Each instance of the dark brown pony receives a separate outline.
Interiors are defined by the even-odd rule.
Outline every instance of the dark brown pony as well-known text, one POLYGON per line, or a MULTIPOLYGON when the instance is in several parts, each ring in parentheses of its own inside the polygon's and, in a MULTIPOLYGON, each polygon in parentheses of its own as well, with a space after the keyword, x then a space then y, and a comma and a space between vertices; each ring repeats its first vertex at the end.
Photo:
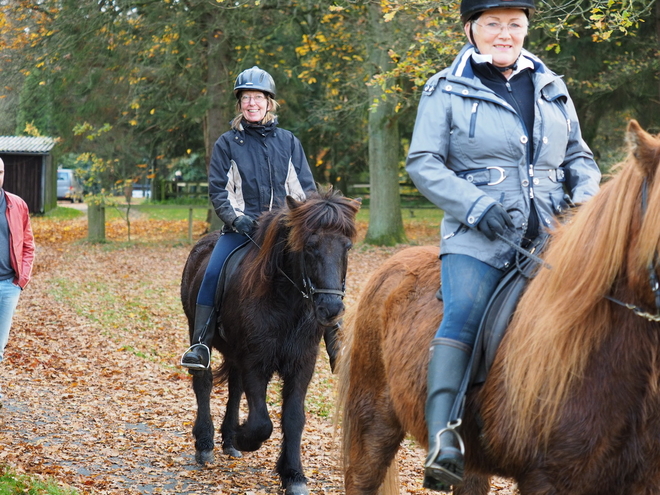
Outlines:
MULTIPOLYGON (((304 400, 313 372, 324 327, 333 325, 344 313, 343 295, 349 249, 356 235, 355 218, 360 203, 329 191, 313 194, 303 203, 288 197, 283 208, 264 213, 259 220, 259 226, 245 256, 227 280, 218 323, 219 331, 212 345, 223 355, 223 362, 216 376, 223 382, 228 380, 228 400, 221 428, 223 453, 233 457, 241 457, 240 451, 255 451, 270 437, 273 429, 266 402, 267 385, 276 372, 282 379, 282 404, 281 423, 283 435, 281 451, 276 469, 287 495, 304 495, 308 493, 300 456, 301 438, 305 421, 304 400), (249 410, 247 420, 239 426, 239 405, 244 392, 249 410)), ((214 428, 210 411, 210 394, 214 382, 211 370, 193 371, 193 388, 197 397, 198 411, 193 429, 197 463, 204 464, 213 460, 214 428)), ((218 237, 218 232, 203 237, 190 253, 182 276, 181 295, 191 336, 193 331, 195 302, 208 260, 218 237)))
MULTIPOLYGON (((631 152, 616 175, 553 234, 544 256, 552 269, 541 269, 525 291, 484 384, 469 390, 462 430, 466 443, 466 480, 455 494, 487 494, 490 474, 514 478, 522 495, 639 495, 660 494, 660 293, 656 286, 660 240, 660 179, 656 178, 660 157, 660 138, 645 133, 634 120, 627 126, 631 152)), ((442 305, 434 296, 439 284, 438 248, 419 247, 403 250, 374 272, 345 328, 344 354, 340 364, 340 399, 343 410, 343 430, 346 495, 376 494, 382 484, 384 493, 391 489, 397 449, 408 432, 425 448, 428 442, 424 416, 428 348, 442 317, 442 305)), ((420 486, 424 469, 420 466, 420 486)))

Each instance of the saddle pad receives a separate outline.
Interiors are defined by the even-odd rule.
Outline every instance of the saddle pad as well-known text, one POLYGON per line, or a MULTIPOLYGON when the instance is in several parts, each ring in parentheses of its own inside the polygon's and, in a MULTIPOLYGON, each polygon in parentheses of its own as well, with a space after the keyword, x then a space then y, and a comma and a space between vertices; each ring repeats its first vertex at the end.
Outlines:
MULTIPOLYGON (((533 278, 539 268, 538 264, 529 258, 521 258, 522 255, 517 255, 516 263, 508 271, 498 285, 488 305, 481 322, 470 366, 470 383, 475 384, 483 383, 493 363, 496 352, 510 322, 519 300, 527 286, 528 282, 533 278)), ((544 235, 536 239, 530 251, 537 256, 543 251, 547 242, 548 236, 544 235)))
POLYGON ((219 310, 227 285, 230 275, 234 273, 236 269, 245 256, 248 250, 250 241, 248 240, 230 252, 222 267, 220 275, 218 279, 218 284, 216 289, 215 300, 214 304, 216 309, 219 310))

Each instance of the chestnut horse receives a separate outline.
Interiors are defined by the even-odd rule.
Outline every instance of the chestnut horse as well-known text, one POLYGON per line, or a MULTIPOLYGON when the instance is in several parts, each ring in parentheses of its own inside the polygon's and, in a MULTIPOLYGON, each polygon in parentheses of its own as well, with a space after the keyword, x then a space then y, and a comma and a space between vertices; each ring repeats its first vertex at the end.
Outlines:
MULTIPOLYGON (((514 479, 522 495, 647 495, 660 493, 660 290, 658 286, 658 252, 660 248, 660 137, 644 132, 635 120, 628 123, 629 156, 596 196, 579 208, 551 237, 544 256, 551 269, 541 269, 525 290, 484 383, 470 388, 461 430, 466 444, 466 478, 454 493, 481 495, 488 493, 491 474, 514 479)), ((372 275, 344 329, 344 343, 339 365, 346 495, 371 494, 394 489, 395 455, 407 432, 426 449, 428 442, 424 414, 429 346, 442 317, 442 304, 434 297, 439 285, 438 248, 416 247, 400 251, 372 275)), ((424 470, 420 464, 420 487, 424 470)))
MULTIPOLYGON (((255 451, 270 437, 273 429, 266 402, 267 385, 276 372, 282 378, 282 405, 281 422, 283 437, 281 451, 276 468, 286 495, 306 495, 308 491, 301 461, 301 438, 305 422, 304 401, 314 369, 320 341, 326 327, 335 324, 344 312, 343 296, 349 250, 356 235, 355 219, 360 202, 340 196, 330 190, 320 194, 315 193, 301 203, 288 196, 284 207, 261 214, 258 227, 245 255, 227 279, 213 347, 220 351, 224 361, 215 376, 228 383, 228 400, 221 428, 223 453, 233 457, 241 457, 240 451, 255 451), (239 426, 239 405, 244 392, 249 410, 246 422, 239 426)), ((203 465, 213 460, 214 428, 210 411, 210 394, 214 382, 211 370, 195 370, 192 381, 198 408, 193 430, 197 462, 203 465)), ((195 302, 208 260, 218 237, 217 231, 202 238, 192 250, 185 265, 181 287, 182 302, 189 324, 189 333, 193 333, 195 302)))

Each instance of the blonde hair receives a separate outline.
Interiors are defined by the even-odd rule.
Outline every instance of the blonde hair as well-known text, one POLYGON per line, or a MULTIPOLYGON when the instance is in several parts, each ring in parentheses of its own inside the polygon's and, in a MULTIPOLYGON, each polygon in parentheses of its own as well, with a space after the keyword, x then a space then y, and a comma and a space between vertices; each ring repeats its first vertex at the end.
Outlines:
MULTIPOLYGON (((261 123, 264 124, 268 123, 274 120, 277 116, 275 113, 279 107, 279 103, 272 97, 268 94, 264 93, 266 97, 268 105, 268 110, 265 115, 261 123)), ((240 93, 239 94, 236 103, 235 108, 238 113, 231 122, 232 129, 237 130, 241 130, 241 123, 243 119, 243 115, 241 110, 241 106, 240 93)))

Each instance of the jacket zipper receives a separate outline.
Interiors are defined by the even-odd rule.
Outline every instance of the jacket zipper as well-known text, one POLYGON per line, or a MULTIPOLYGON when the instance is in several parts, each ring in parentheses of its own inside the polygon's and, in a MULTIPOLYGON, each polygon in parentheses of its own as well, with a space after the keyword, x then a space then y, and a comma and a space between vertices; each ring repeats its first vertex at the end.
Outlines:
POLYGON ((469 137, 472 138, 475 136, 476 121, 477 115, 477 111, 479 103, 480 102, 476 101, 473 104, 471 112, 471 118, 469 132, 469 137))

